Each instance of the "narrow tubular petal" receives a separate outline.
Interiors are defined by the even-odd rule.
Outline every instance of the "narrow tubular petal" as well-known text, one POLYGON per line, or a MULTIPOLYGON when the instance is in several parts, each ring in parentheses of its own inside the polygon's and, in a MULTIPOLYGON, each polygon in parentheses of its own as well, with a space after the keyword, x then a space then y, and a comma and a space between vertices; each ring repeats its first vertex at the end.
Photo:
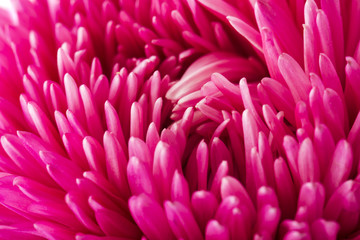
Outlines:
POLYGON ((330 240, 334 240, 338 237, 337 236, 339 230, 339 226, 336 222, 332 221, 327 221, 323 219, 319 219, 315 221, 314 221, 311 226, 311 234, 313 239, 315 240, 319 240, 325 238, 330 240))
POLYGON ((128 179, 131 192, 134 195, 138 195, 142 193, 145 193, 154 199, 157 200, 159 199, 157 191, 155 186, 153 177, 149 171, 149 169, 147 165, 146 165, 137 158, 135 157, 131 157, 128 164, 127 169, 127 177, 128 179))
POLYGON ((285 218, 287 218, 292 217, 296 210, 296 192, 294 184, 291 178, 291 176, 285 161, 281 158, 279 158, 274 161, 274 168, 276 184, 276 188, 279 200, 280 206, 285 218))
POLYGON ((66 203, 73 212, 79 221, 87 228, 92 231, 96 233, 101 234, 102 232, 96 222, 90 208, 87 203, 87 199, 82 196, 81 194, 74 192, 69 192, 65 197, 65 201, 66 203))
POLYGON ((241 35, 247 39, 255 48, 261 52, 263 51, 261 43, 261 37, 258 31, 257 31, 245 21, 236 17, 229 15, 228 15, 227 19, 235 30, 241 35))
POLYGON ((244 78, 243 77, 240 81, 239 85, 242 98, 244 105, 245 108, 251 113, 255 120, 259 129, 266 133, 267 133, 267 129, 265 126, 258 113, 256 110, 252 97, 250 94, 249 88, 247 84, 247 80, 244 78))
POLYGON ((300 190, 298 202, 298 211, 296 217, 296 221, 305 221, 311 223, 317 219, 322 217, 325 200, 325 190, 323 186, 319 183, 306 183, 302 185, 300 190), (304 212, 301 212, 301 209, 305 209, 304 212))
POLYGON ((228 162, 226 161, 222 161, 213 176, 213 177, 210 190, 218 199, 220 199, 221 191, 221 187, 222 179, 227 176, 229 171, 228 162))
POLYGON ((82 147, 82 138, 76 134, 71 133, 67 133, 65 134, 64 134, 62 139, 63 139, 64 146, 67 151, 69 158, 76 163, 79 167, 83 169, 87 169, 89 168, 84 151, 82 147))
POLYGON ((124 197, 128 197, 130 194, 129 186, 128 185, 128 181, 126 177, 126 171, 127 161, 122 148, 117 140, 114 135, 108 132, 105 132, 104 137, 104 148, 105 152, 106 164, 107 174, 110 182, 111 182, 117 186, 124 197))
POLYGON ((178 167, 180 163, 177 154, 173 154, 171 146, 161 140, 157 145, 155 150, 154 157, 153 169, 152 170, 156 186, 158 186, 160 197, 160 199, 164 200, 166 199, 170 199, 170 192, 171 184, 174 172, 178 167))
POLYGON ((94 138, 90 136, 86 136, 82 141, 82 145, 84 153, 86 157, 87 162, 91 170, 97 171, 105 176, 106 176, 106 168, 103 159, 105 159, 105 153, 103 148, 98 141, 94 138))
POLYGON ((65 192, 61 191, 62 190, 46 186, 38 182, 25 177, 19 176, 13 179, 13 185, 18 187, 22 193, 23 193, 28 197, 33 200, 37 202, 46 201, 62 202, 64 198, 65 194, 65 192))
POLYGON ((329 24, 332 26, 331 31, 331 37, 334 44, 334 46, 339 46, 338 48, 334 48, 335 64, 337 71, 338 72, 340 77, 343 78, 344 72, 343 68, 344 66, 344 52, 345 50, 344 46, 344 42, 343 21, 341 16, 340 1, 338 0, 333 1, 325 0, 321 0, 321 6, 324 11, 324 13, 328 16, 329 24))
POLYGON ((207 145, 203 139, 199 144, 197 149, 196 156, 197 162, 197 166, 198 174, 197 172, 198 180, 198 189, 203 190, 207 189, 207 182, 208 168, 209 156, 208 149, 207 145))
POLYGON ((110 102, 111 101, 107 101, 106 100, 104 110, 105 108, 105 115, 107 126, 108 131, 112 132, 116 137, 120 144, 123 149, 127 149, 121 124, 119 118, 115 109, 110 102))
POLYGON ((84 108, 85 116, 87 125, 87 129, 89 129, 89 133, 93 136, 99 141, 102 139, 102 135, 104 131, 102 125, 100 118, 95 105, 94 99, 88 87, 84 85, 81 85, 79 89, 80 94, 84 108))
POLYGON ((199 59, 190 66, 179 81, 175 84, 167 91, 166 96, 169 99, 175 101, 186 95, 199 89, 209 80, 212 73, 217 72, 221 74, 225 77, 231 81, 239 78, 242 76, 248 77, 252 80, 258 74, 255 69, 253 65, 248 63, 250 62, 246 59, 240 58, 231 54, 218 52, 217 52, 206 55, 199 59), (237 66, 233 68, 229 68, 230 65, 237 66))
POLYGON ((316 151, 317 156, 318 156, 320 171, 321 179, 328 173, 328 170, 330 166, 333 153, 335 149, 335 145, 333 137, 332 138, 331 133, 326 125, 322 124, 319 124, 321 125, 315 127, 314 134, 314 147, 316 151))
POLYGON ((232 156, 231 156, 229 151, 226 146, 219 138, 215 137, 212 142, 210 148, 210 170, 213 172, 215 172, 222 161, 227 161, 227 162, 229 166, 229 171, 233 172, 232 160, 232 156))
POLYGON ((339 96, 334 90, 330 89, 325 89, 323 97, 324 113, 326 117, 326 122, 330 129, 335 140, 338 140, 345 137, 345 131, 347 131, 347 129, 345 129, 345 115, 346 115, 343 103, 340 97, 339 96))
POLYGON ((201 190, 202 191, 198 191, 194 192, 191 198, 191 205, 194 216, 199 226, 201 231, 204 231, 207 223, 208 223, 210 219, 214 217, 217 209, 218 208, 218 204, 217 200, 213 194, 207 191, 201 190))
POLYGON ((314 31, 314 30, 309 28, 311 27, 305 24, 303 25, 304 51, 304 63, 305 73, 308 74, 311 72, 316 73, 320 72, 319 71, 318 65, 317 63, 318 55, 316 47, 317 47, 315 40, 314 31))
POLYGON ((149 240, 155 240, 157 239, 162 240, 166 240, 175 239, 175 238, 171 230, 163 208, 154 200, 143 194, 138 196, 134 196, 129 199, 129 207, 132 215, 135 221, 139 227, 145 235, 149 240))
POLYGON ((283 52, 278 59, 278 65, 281 73, 292 94, 295 101, 296 103, 300 100, 306 101, 308 96, 308 94, 310 91, 310 84, 309 80, 300 66, 290 55, 284 53, 283 52))
POLYGON ((280 42, 281 45, 284 51, 288 53, 292 56, 298 61, 302 63, 303 61, 303 52, 301 39, 301 35, 292 18, 288 8, 285 4, 276 4, 276 2, 262 1, 256 1, 254 9, 256 19, 260 29, 264 27, 267 27, 272 30, 274 34, 280 42), (294 44, 299 47, 296 49, 293 48, 294 44), (289 35, 290 32, 291 38, 289 35))
MULTIPOLYGON (((242 119, 244 135, 245 155, 246 163, 246 185, 249 190, 253 189, 254 185, 254 177, 251 170, 252 169, 251 162, 251 151, 252 147, 256 147, 257 145, 258 139, 258 129, 254 119, 251 113, 246 109, 243 113, 242 115, 242 119)), ((253 194, 255 195, 255 191, 253 194)))
MULTIPOLYGON (((20 169, 23 175, 28 177, 33 178, 39 181, 43 181, 47 178, 49 180, 47 175, 44 171, 43 165, 42 168, 35 158, 31 156, 31 155, 24 147, 21 140, 16 136, 8 134, 1 137, 1 145, 3 149, 10 158, 13 163, 20 169), (33 172, 38 172, 38 175, 32 175, 33 172)), ((9 163, 10 167, 13 164, 9 163)))
POLYGON ((268 69, 271 77, 282 83, 285 83, 284 80, 283 76, 281 74, 277 63, 278 59, 282 52, 275 37, 273 33, 269 28, 264 27, 260 29, 263 45, 263 50, 268 69))
POLYGON ((203 239, 202 235, 198 226, 191 212, 187 207, 182 204, 178 202, 173 203, 169 201, 165 201, 164 206, 166 215, 170 226, 172 230, 177 238, 192 239, 199 239, 199 240, 203 239))
POLYGON ((234 178, 230 176, 229 176, 222 178, 221 185, 221 195, 222 199, 223 199, 229 196, 236 196, 249 211, 251 215, 251 216, 255 217, 255 212, 256 212, 253 204, 247 192, 243 186, 242 187, 241 183, 234 178))
POLYGON ((269 129, 273 135, 274 137, 274 139, 277 143, 278 148, 281 153, 282 151, 282 140, 286 134, 291 132, 289 131, 285 131, 288 129, 284 129, 284 127, 282 123, 280 121, 275 115, 274 113, 268 105, 263 105, 262 109, 263 111, 263 115, 265 119, 265 121, 269 129))
POLYGON ((337 73, 333 64, 330 59, 326 54, 322 53, 321 53, 319 57, 319 63, 321 75, 323 82, 323 83, 326 88, 330 88, 337 92, 339 96, 343 99, 344 95, 343 91, 342 84, 344 84, 340 79, 338 73, 337 73))
POLYGON ((262 232, 262 234, 266 233, 270 236, 274 235, 279 223, 281 214, 279 208, 271 206, 272 205, 264 205, 258 212, 257 228, 257 232, 262 232))
MULTIPOLYGON (((53 108, 53 110, 56 110, 64 113, 66 110, 67 106, 66 101, 66 97, 63 91, 57 83, 51 83, 49 87, 49 94, 50 99, 46 99, 47 102, 52 104, 53 108)), ((45 85, 46 81, 44 84, 44 88, 45 90, 45 85)), ((46 92, 45 95, 46 97, 46 92)))
POLYGON ((324 180, 324 184, 328 198, 335 191, 337 187, 345 181, 349 176, 352 168, 353 160, 353 156, 351 147, 349 143, 345 140, 340 140, 337 145, 333 154, 332 158, 332 162, 325 176, 324 180))
POLYGON ((259 188, 257 194, 257 209, 260 209, 266 205, 269 205, 274 207, 278 207, 279 205, 276 193, 271 187, 262 186, 264 187, 259 188))
POLYGON ((189 187, 187 182, 183 175, 182 175, 176 170, 173 177, 171 188, 171 201, 174 202, 176 202, 175 201, 180 203, 186 207, 190 208, 190 198, 189 187))
POLYGON ((318 160, 316 153, 315 153, 312 141, 308 138, 306 138, 301 144, 299 148, 298 159, 298 166, 300 178, 302 182, 302 183, 309 182, 314 182, 319 181, 320 176, 320 172, 318 160))
POLYGON ((295 108, 295 103, 292 96, 290 91, 284 86, 280 83, 279 84, 276 80, 269 78, 263 78, 261 81, 262 86, 264 87, 269 96, 269 97, 274 105, 277 109, 281 109, 284 113, 287 120, 293 124, 295 123, 294 113, 293 112, 295 108))
POLYGON ((117 212, 110 209, 105 208, 94 199, 91 196, 88 201, 90 206, 93 210, 95 214, 95 217, 100 228, 108 235, 113 236, 117 236, 133 238, 140 238, 141 234, 137 226, 128 219, 117 212))
POLYGON ((213 73, 211 76, 211 80, 216 86, 224 95, 237 109, 242 109, 243 107, 243 103, 239 100, 241 99, 241 95, 238 87, 237 87, 222 75, 218 73, 213 73))
POLYGON ((144 121, 143 110, 140 104, 136 102, 134 102, 131 107, 130 118, 130 136, 132 137, 136 137, 142 139, 143 137, 144 121))
POLYGON ((82 124, 83 127, 85 123, 85 119, 84 106, 82 103, 79 91, 76 83, 74 79, 69 73, 65 74, 64 80, 65 92, 67 101, 68 109, 74 113, 74 114, 77 118, 82 124))
POLYGON ((54 127, 43 111, 33 102, 30 102, 27 104, 28 112, 36 129, 38 133, 44 141, 51 145, 55 147, 57 151, 61 152, 62 150, 61 146, 59 144, 60 140, 58 135, 54 127))
POLYGON ((48 173, 55 181, 57 183, 66 191, 77 190, 76 182, 76 178, 82 176, 82 170, 73 162, 55 153, 50 152, 40 151, 40 157, 46 165, 48 173))
POLYGON ((333 41, 331 34, 331 31, 328 17, 330 17, 321 9, 317 11, 317 15, 316 22, 319 34, 321 44, 322 52, 324 52, 329 58, 334 65, 335 65, 335 57, 333 41))
POLYGON ((63 225, 54 223, 49 221, 39 221, 34 223, 34 228, 44 237, 50 239, 68 239, 73 238, 75 237, 73 232, 64 228, 63 225))
POLYGON ((216 239, 226 240, 230 239, 229 230, 225 227, 220 224, 219 223, 219 222, 215 220, 210 220, 206 228, 205 237, 208 240, 218 240, 216 239))

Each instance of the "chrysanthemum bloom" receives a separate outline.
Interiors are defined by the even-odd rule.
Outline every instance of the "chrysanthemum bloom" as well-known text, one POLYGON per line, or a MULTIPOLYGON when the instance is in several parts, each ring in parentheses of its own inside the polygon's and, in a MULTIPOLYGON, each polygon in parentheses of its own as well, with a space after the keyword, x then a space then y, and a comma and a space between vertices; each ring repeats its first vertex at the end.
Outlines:
POLYGON ((13 0, 11 7, 0 9, 0 239, 75 239, 79 240, 118 239, 210 239, 360 239, 360 26, 360 2, 356 0, 161 0, 13 0))

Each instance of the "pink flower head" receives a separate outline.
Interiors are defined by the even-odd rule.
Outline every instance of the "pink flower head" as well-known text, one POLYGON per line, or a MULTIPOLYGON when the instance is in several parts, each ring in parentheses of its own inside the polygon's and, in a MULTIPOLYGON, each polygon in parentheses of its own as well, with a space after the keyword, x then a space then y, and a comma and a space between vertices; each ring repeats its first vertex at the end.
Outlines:
POLYGON ((0 4, 0 239, 146 240, 192 239, 196 240, 265 239, 360 239, 360 34, 360 2, 356 0, 216 0, 135 0, 5 0, 0 4))

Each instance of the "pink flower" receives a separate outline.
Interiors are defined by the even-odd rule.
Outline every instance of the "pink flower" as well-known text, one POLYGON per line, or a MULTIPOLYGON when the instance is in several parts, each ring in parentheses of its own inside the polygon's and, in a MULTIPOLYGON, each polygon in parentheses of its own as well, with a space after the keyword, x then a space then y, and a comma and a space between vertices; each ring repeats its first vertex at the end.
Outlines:
POLYGON ((359 239, 360 235, 360 84, 360 4, 358 0, 247 0, 190 0, 162 1, 152 0, 71 0, 58 1, 36 0, 13 0, 10 6, 0 6, 0 239, 75 239, 79 240, 122 239, 225 239, 359 239))

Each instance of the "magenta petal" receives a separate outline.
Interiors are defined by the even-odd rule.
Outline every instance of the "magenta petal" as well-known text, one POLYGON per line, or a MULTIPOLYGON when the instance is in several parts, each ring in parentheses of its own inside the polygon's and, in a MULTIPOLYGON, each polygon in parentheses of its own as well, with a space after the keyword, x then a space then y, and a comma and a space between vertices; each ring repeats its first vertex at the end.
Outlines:
POLYGON ((271 236, 274 235, 280 220, 281 213, 279 208, 268 205, 264 205, 258 212, 257 230, 258 232, 267 233, 271 236))
POLYGON ((134 196, 129 199, 129 206, 131 213, 139 227, 144 233, 148 238, 150 240, 162 239, 166 240, 171 239, 175 239, 170 228, 164 211, 162 207, 154 200, 150 198, 144 194, 138 196, 134 196))
POLYGON ((40 156, 41 158, 47 166, 47 170, 49 174, 64 190, 69 191, 77 189, 76 182, 76 178, 82 176, 82 170, 72 161, 54 153, 50 152, 46 152, 40 151, 40 156))
POLYGON ((315 182, 319 180, 320 176, 320 172, 318 160, 315 151, 314 153, 314 149, 312 141, 308 138, 301 143, 299 150, 298 157, 298 163, 299 173, 301 180, 303 183, 308 182, 315 182))
POLYGON ((292 94, 295 101, 296 102, 300 100, 306 100, 307 96, 310 91, 310 84, 308 79, 304 72, 301 68, 299 64, 290 56, 287 54, 283 53, 279 58, 278 60, 278 64, 280 71, 284 78, 286 83, 288 86, 292 94), (299 79, 295 82, 294 79, 299 79))
POLYGON ((317 183, 306 183, 304 184, 303 184, 300 190, 298 204, 298 211, 296 216, 296 220, 299 221, 306 221, 310 223, 319 218, 322 216, 325 200, 325 190, 323 186, 321 184, 317 183), (303 208, 305 212, 301 213, 301 208, 303 208))
POLYGON ((13 185, 18 187, 22 193, 23 193, 28 197, 35 201, 39 202, 44 201, 55 201, 62 202, 66 193, 58 189, 52 188, 51 188, 40 183, 24 177, 19 176, 13 179, 13 185))
POLYGON ((120 144, 123 149, 126 149, 126 145, 122 128, 120 122, 119 118, 116 111, 109 101, 106 101, 105 104, 105 108, 104 106, 106 121, 108 130, 114 134, 118 140, 120 144))
POLYGON ((82 103, 78 87, 74 79, 71 75, 67 73, 64 78, 64 82, 66 97, 69 110, 73 112, 77 118, 81 123, 85 123, 85 118, 84 107, 82 103))
POLYGON ((150 169, 153 163, 153 160, 148 147, 145 142, 144 143, 141 139, 133 137, 130 137, 128 145, 129 151, 129 158, 133 157, 137 157, 138 159, 150 169))
POLYGON ((190 207, 190 198, 189 187, 187 182, 184 176, 182 175, 177 171, 175 171, 172 182, 171 189, 171 198, 172 202, 175 202, 176 201, 187 207, 190 207))
POLYGON ((170 198, 170 191, 172 178, 175 171, 179 163, 178 157, 171 153, 171 147, 167 144, 161 141, 157 145, 154 155, 153 174, 155 183, 159 188, 160 199, 164 200, 170 198))
POLYGON ((140 238, 141 234, 137 226, 124 216, 117 212, 110 209, 105 208, 94 199, 91 196, 88 201, 90 206, 94 211, 96 220, 100 227, 107 235, 114 236, 119 236, 133 238, 140 238))
POLYGON ((96 222, 92 212, 90 208, 87 203, 87 199, 82 195, 76 192, 69 192, 65 197, 65 199, 66 203, 73 212, 77 218, 85 227, 94 232, 101 234, 102 232, 96 222))
POLYGON ((201 141, 197 149, 196 157, 197 161, 198 179, 198 189, 203 189, 203 190, 207 188, 207 182, 208 168, 209 156, 207 144, 206 145, 205 141, 201 141))
POLYGON ((40 221, 34 223, 34 228, 44 237, 48 239, 54 240, 57 239, 64 239, 62 240, 68 239, 72 239, 75 237, 75 233, 69 230, 65 229, 64 229, 62 225, 53 223, 48 221, 40 221))
POLYGON ((91 170, 97 171, 102 174, 106 175, 105 164, 101 160, 105 158, 105 153, 103 148, 98 141, 94 138, 90 136, 86 136, 82 141, 82 145, 84 153, 86 157, 87 162, 91 170))
POLYGON ((249 211, 252 216, 255 217, 255 209, 253 204, 248 194, 244 188, 239 181, 238 181, 232 177, 228 176, 229 177, 224 177, 221 182, 221 195, 223 199, 229 196, 234 196, 238 197, 240 201, 244 204, 249 211))
POLYGON ((207 240, 229 240, 230 238, 228 229, 220 224, 219 223, 219 222, 215 220, 210 220, 206 228, 206 231, 205 236, 207 240))
POLYGON ((190 210, 182 204, 178 202, 174 202, 166 201, 164 204, 166 215, 170 226, 177 238, 192 239, 199 239, 199 240, 203 239, 202 235, 198 226, 190 210))
POLYGON ((214 217, 218 206, 218 204, 217 200, 214 195, 209 192, 205 191, 198 191, 194 193, 193 194, 191 198, 191 204, 195 219, 199 225, 200 229, 204 232, 206 225, 210 219, 214 217))
POLYGON ((102 125, 100 118, 95 105, 94 99, 91 93, 89 88, 85 85, 81 85, 79 89, 81 99, 83 103, 85 115, 86 122, 89 130, 89 133, 93 136, 99 141, 102 139, 102 135, 104 131, 102 125))
POLYGON ((328 169, 330 166, 331 162, 331 158, 335 149, 335 145, 332 135, 331 137, 331 133, 326 125, 322 124, 318 125, 320 126, 316 126, 314 133, 314 147, 315 147, 319 162, 319 165, 321 173, 321 180, 328 173, 328 169))
POLYGON ((324 180, 324 186, 326 190, 327 196, 331 196, 331 195, 341 183, 343 183, 349 176, 352 169, 353 159, 351 148, 350 144, 345 140, 340 140, 337 145, 333 154, 332 161, 326 174, 324 180))
POLYGON ((319 219, 315 221, 314 221, 312 225, 311 226, 311 230, 312 236, 314 240, 319 240, 324 238, 325 237, 330 240, 335 240, 338 232, 339 230, 339 225, 335 222, 331 221, 327 221, 323 219, 319 219))
POLYGON ((123 150, 114 135, 108 132, 105 132, 104 137, 104 146, 106 161, 106 168, 110 183, 111 182, 120 189, 120 192, 125 196, 129 196, 130 194, 128 183, 126 176, 126 170, 127 160, 124 154, 123 150))
POLYGON ((283 158, 279 158, 275 160, 274 165, 274 169, 276 185, 280 206, 284 215, 284 216, 288 217, 292 216, 295 212, 296 208, 296 191, 294 183, 291 178, 290 172, 286 163, 283 158))
POLYGON ((142 194, 140 193, 145 193, 152 197, 153 199, 158 200, 159 197, 157 191, 153 177, 151 174, 147 164, 143 162, 136 157, 131 157, 128 164, 127 169, 127 177, 129 181, 130 191, 131 189, 132 194, 137 195, 142 194))
POLYGON ((230 23, 238 33, 245 37, 255 48, 261 52, 263 50, 261 46, 261 37, 258 31, 255 30, 255 29, 242 19, 229 15, 227 18, 230 23))

